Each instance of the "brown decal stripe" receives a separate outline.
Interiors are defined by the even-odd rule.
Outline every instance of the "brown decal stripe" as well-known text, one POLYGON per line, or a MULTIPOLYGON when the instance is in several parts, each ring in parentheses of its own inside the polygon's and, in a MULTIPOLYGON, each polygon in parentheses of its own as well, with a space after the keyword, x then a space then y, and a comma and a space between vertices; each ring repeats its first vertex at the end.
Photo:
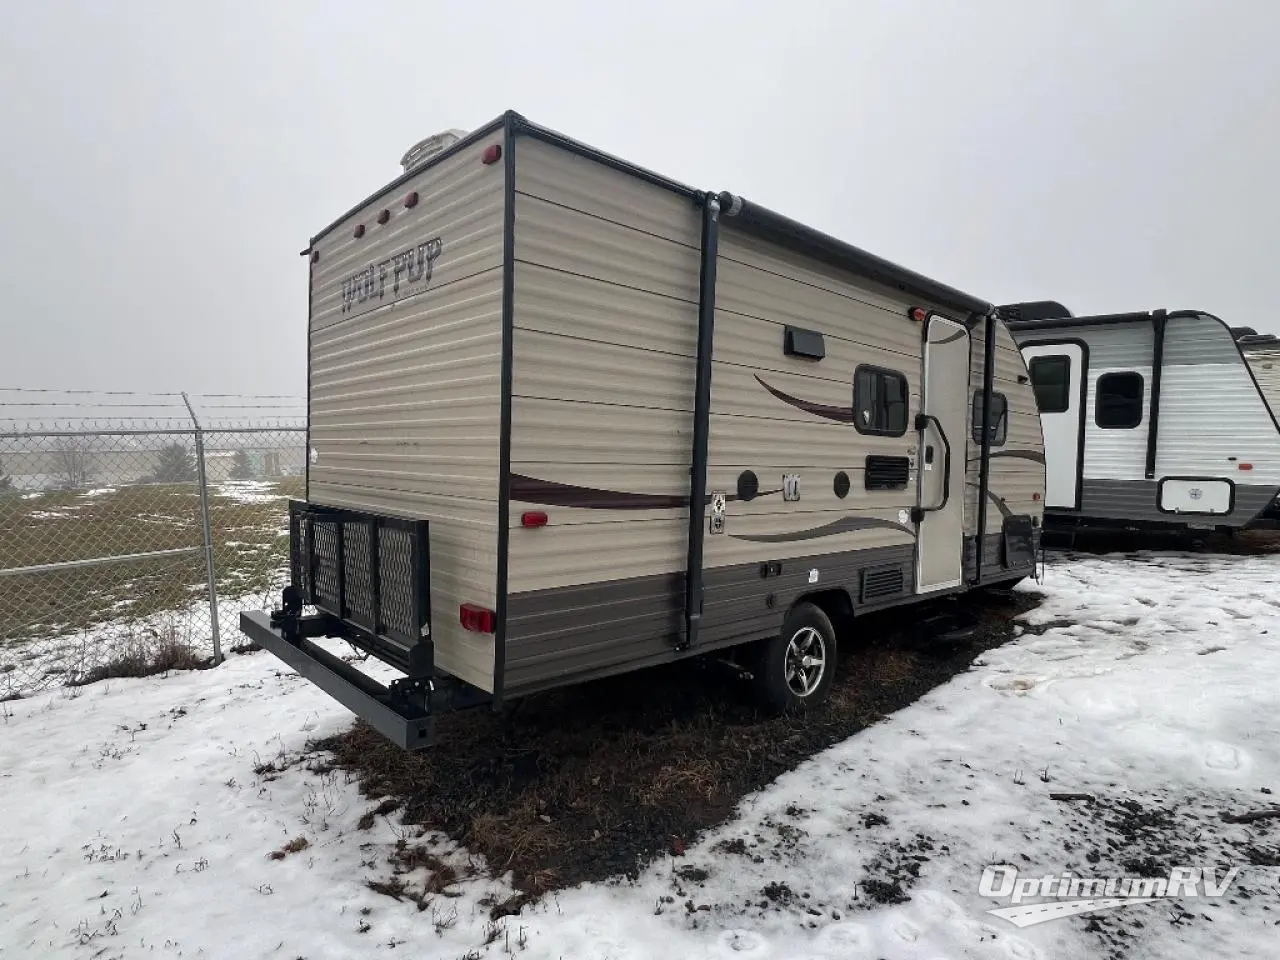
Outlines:
POLYGON ((1045 464, 1045 456, 1043 452, 1030 450, 1003 450, 999 451, 991 451, 989 455, 992 459, 1003 457, 1008 458, 1023 459, 1042 464, 1045 464))
POLYGON ((774 543, 802 541, 869 529, 890 529, 903 532, 914 538, 915 532, 909 527, 893 522, 876 518, 854 517, 845 517, 821 526, 786 533, 753 535, 745 534, 730 534, 735 539, 760 543, 774 543))
MULTIPOLYGON (((1003 517, 1008 517, 1013 516, 1013 510, 1008 506, 1007 501, 988 488, 987 495, 988 499, 994 503, 1003 517)), ((974 489, 978 489, 978 484, 972 481, 968 481, 967 486, 974 489)))
POLYGON ((855 419, 855 410, 851 407, 846 408, 815 403, 794 397, 771 386, 756 374, 755 379, 767 390, 777 398, 799 409, 804 412, 835 421, 847 423, 853 423, 855 419))
MULTIPOLYGON (((544 480, 512 473, 510 484, 510 499, 550 506, 561 506, 588 509, 632 510, 659 509, 688 508, 690 497, 685 495, 646 494, 598 489, 544 480)), ((780 489, 760 491, 753 499, 780 493, 780 489)), ((736 502, 741 499, 737 494, 728 494, 725 499, 736 502)), ((712 497, 708 494, 705 499, 709 503, 712 497)))

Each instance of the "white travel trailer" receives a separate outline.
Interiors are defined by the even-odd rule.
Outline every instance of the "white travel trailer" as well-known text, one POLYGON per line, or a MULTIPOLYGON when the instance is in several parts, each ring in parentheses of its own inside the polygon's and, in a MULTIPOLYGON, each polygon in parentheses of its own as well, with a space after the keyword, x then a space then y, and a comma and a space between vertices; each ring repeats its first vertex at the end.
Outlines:
POLYGON ((1202 311, 1157 311, 1074 318, 1060 303, 1039 302, 1004 306, 1000 309, 1027 363, 1044 429, 1047 483, 1045 517, 1047 525, 1138 529, 1231 530, 1259 524, 1280 490, 1280 427, 1233 330, 1220 319, 1202 311))
POLYGON ((468 135, 439 137, 410 151, 403 175, 327 227, 310 242, 309 447, 306 499, 292 507, 292 582, 278 611, 245 613, 242 630, 404 747, 428 745, 432 715, 710 652, 742 658, 767 705, 786 710, 822 701, 831 681, 838 639, 857 633, 860 613, 1020 580, 1035 570, 1044 492, 1043 436, 1024 362, 991 304, 892 264, 728 193, 699 192, 508 114, 468 135), (341 637, 405 673, 383 687, 312 641, 341 637))

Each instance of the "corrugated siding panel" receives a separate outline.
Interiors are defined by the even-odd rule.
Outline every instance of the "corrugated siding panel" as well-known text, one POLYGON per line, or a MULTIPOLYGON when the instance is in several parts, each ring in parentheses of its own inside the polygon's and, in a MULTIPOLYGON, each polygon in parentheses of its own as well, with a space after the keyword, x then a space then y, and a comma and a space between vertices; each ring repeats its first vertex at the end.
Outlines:
POLYGON ((1163 358, 1165 365, 1199 364, 1207 363, 1222 364, 1238 364, 1240 356, 1239 351, 1227 325, 1218 318, 1205 315, 1187 317, 1174 317, 1167 322, 1163 358))
MULTIPOLYGON (((1005 396, 1010 414, 1005 443, 991 448, 993 454, 988 484, 989 494, 986 527, 987 535, 1000 532, 1003 516, 995 497, 1012 513, 1042 518, 1045 488, 1044 443, 1038 409, 1024 359, 1008 329, 997 322, 993 390, 1005 396), (1040 462, 1007 456, 1015 452, 1040 456, 1040 462)), ((967 536, 976 535, 981 449, 980 443, 974 441, 973 403, 971 398, 968 416, 965 531, 967 536)), ((971 350, 972 388, 970 396, 982 386, 985 361, 985 324, 978 324, 972 331, 971 350)))
MULTIPOLYGON (((1151 379, 1150 353, 1145 365, 1136 364, 1110 367, 1095 364, 1091 345, 1085 418, 1084 477, 1090 479, 1138 479, 1144 477, 1147 437, 1150 417, 1151 379), (1101 428, 1096 425, 1097 383, 1100 376, 1119 371, 1133 371, 1143 376, 1142 421, 1136 427, 1128 429, 1101 428)), ((1174 429, 1172 424, 1162 421, 1161 434, 1174 429)), ((1165 370, 1166 376, 1172 371, 1165 370)))
POLYGON ((1273 415, 1280 416, 1280 352, 1272 351, 1248 351, 1244 354, 1259 388, 1273 415))
POLYGON ((501 362, 502 239, 504 180, 501 166, 484 166, 478 159, 487 143, 474 146, 428 170, 391 194, 374 200, 318 241, 312 280, 310 382, 310 440, 319 457, 309 468, 308 498, 315 503, 430 520, 433 622, 437 661, 442 668, 483 689, 492 689, 493 639, 463 632, 456 615, 460 602, 493 605, 496 601, 496 552, 501 362), (437 238, 440 244, 429 275, 411 282, 404 262, 394 257, 437 238), (351 277, 372 266, 359 294, 352 294, 351 277), (417 190, 420 204, 407 211, 401 198, 417 190), (381 227, 374 219, 384 207, 393 216, 381 227), (363 239, 352 236, 357 223, 366 226, 363 239))
MULTIPOLYGON (((728 278, 730 289, 723 293, 717 285, 717 302, 722 308, 754 315, 752 294, 769 297, 762 305, 770 317, 781 320, 787 313, 786 301, 777 299, 776 291, 760 273, 772 274, 819 291, 833 293, 861 304, 876 308, 887 317, 896 316, 905 319, 909 306, 918 306, 945 314, 959 321, 967 319, 928 301, 912 299, 909 303, 898 292, 863 281, 735 230, 730 218, 721 220, 718 278, 728 278), (757 275, 738 272, 735 265, 753 268, 757 275), (740 310, 734 303, 746 304, 748 309, 740 310), (734 294, 734 286, 741 292, 734 294)), ((919 329, 909 322, 906 329, 915 329, 915 347, 896 330, 887 326, 877 330, 866 325, 873 312, 859 317, 859 322, 849 328, 870 337, 867 343, 888 345, 900 344, 899 351, 909 355, 919 353, 919 329)), ((812 316, 811 309, 795 316, 812 316)), ((790 284, 784 289, 795 290, 794 285, 790 284)))
POLYGON ((516 232, 520 261, 684 301, 696 307, 698 295, 698 250, 610 221, 604 220, 518 192, 516 200, 516 232))
MULTIPOLYGON (((527 137, 516 143, 516 261, 511 459, 513 474, 598 491, 687 495, 697 326, 700 214, 688 199, 598 163, 527 137)), ((683 569, 686 550, 685 509, 621 511, 521 503, 513 497, 511 514, 517 522, 521 509, 539 506, 554 518, 546 528, 511 530, 508 586, 518 610, 522 594, 560 588, 568 598, 575 586, 655 576, 683 569)), ((557 639, 540 636, 537 618, 515 617, 510 625, 506 682, 516 689, 535 686, 631 659, 667 649, 660 615, 646 625, 635 620, 633 607, 613 610, 613 592, 589 593, 600 608, 576 611, 575 624, 619 624, 617 637, 604 628, 557 639)))
MULTIPOLYGON (((1232 364, 1190 364, 1166 367, 1163 375, 1156 463, 1157 476, 1224 476, 1257 484, 1280 483, 1280 436, 1270 412, 1239 356, 1232 364), (1236 463, 1252 463, 1253 469, 1244 478, 1236 463)), ((1142 478, 1141 473, 1129 479, 1142 478)))

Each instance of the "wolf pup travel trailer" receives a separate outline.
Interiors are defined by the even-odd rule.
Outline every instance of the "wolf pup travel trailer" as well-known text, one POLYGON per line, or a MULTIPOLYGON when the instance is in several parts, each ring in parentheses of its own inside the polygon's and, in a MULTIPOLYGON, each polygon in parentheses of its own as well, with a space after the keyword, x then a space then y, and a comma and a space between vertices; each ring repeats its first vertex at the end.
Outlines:
POLYGON ((1074 318, 1060 303, 1040 302, 1000 307, 1029 368, 1043 425, 1047 466, 1046 525, 1165 530, 1234 529, 1255 525, 1280 491, 1280 428, 1231 329, 1219 318, 1201 311, 1160 311, 1074 318))
POLYGON ((1045 485, 1041 429, 1022 357, 991 305, 726 193, 701 193, 508 114, 407 166, 405 174, 323 230, 310 244, 309 456, 305 500, 291 504, 291 577, 279 610, 243 614, 241 630, 404 747, 429 745, 434 714, 710 652, 739 648, 765 704, 783 709, 822 701, 832 680, 838 636, 867 611, 1019 580, 1034 572, 1045 485), (404 673, 385 687, 313 641, 340 637, 404 673))

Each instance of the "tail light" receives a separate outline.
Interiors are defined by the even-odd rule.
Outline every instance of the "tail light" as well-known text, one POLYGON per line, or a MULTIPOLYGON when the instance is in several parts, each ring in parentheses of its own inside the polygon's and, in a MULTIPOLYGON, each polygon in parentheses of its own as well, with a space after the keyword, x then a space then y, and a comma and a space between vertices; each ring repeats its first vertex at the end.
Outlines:
POLYGON ((494 611, 471 604, 461 604, 459 610, 459 618, 461 624, 467 631, 492 634, 496 631, 496 615, 494 611))

